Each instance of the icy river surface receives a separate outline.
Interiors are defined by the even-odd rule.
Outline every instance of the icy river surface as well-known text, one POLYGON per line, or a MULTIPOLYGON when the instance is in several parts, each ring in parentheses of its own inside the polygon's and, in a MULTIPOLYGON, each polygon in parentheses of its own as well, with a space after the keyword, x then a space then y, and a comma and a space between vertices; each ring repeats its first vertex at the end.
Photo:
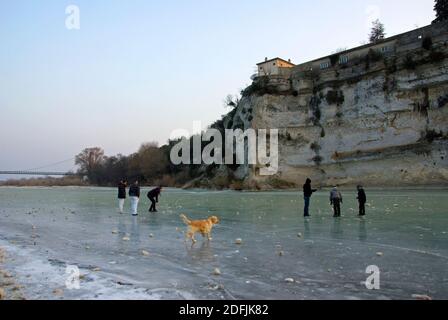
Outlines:
POLYGON ((342 218, 334 218, 328 202, 329 190, 316 192, 311 201, 311 218, 303 219, 303 200, 300 192, 221 192, 169 189, 164 190, 156 213, 148 213, 147 188, 143 188, 138 217, 129 215, 129 199, 125 203, 126 212, 121 215, 117 212, 116 190, 111 188, 0 188, 0 246, 8 253, 4 267, 14 275, 28 299, 337 299, 412 299, 413 295, 427 295, 435 299, 448 299, 448 189, 366 190, 368 199, 366 218, 358 218, 355 190, 343 190, 342 218), (212 215, 218 216, 222 222, 213 229, 213 241, 207 242, 199 235, 197 244, 185 243, 183 233, 186 228, 179 216, 182 212, 192 219, 202 219, 212 215), (366 286, 366 279, 371 276, 368 283, 380 286, 369 290, 366 286), (369 265, 380 273, 365 273, 369 265))

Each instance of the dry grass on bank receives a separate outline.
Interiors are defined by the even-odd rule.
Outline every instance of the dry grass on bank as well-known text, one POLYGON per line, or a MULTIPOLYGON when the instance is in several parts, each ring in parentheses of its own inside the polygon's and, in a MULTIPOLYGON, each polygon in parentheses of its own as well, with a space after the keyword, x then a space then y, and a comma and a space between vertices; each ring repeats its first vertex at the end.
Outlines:
POLYGON ((88 184, 81 179, 83 178, 72 176, 68 176, 60 178, 46 177, 39 178, 21 179, 16 179, 4 181, 0 182, 0 186, 15 186, 19 187, 34 186, 53 187, 51 186, 87 186, 88 184))

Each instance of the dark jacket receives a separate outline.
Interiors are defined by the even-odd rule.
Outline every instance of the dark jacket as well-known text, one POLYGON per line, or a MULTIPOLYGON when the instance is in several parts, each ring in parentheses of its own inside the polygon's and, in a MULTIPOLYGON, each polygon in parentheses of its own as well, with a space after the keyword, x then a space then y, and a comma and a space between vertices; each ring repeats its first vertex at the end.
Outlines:
POLYGON ((151 198, 155 198, 158 203, 158 198, 161 192, 161 191, 160 187, 150 190, 147 194, 147 197, 151 199, 151 198))
POLYGON ((120 182, 118 186, 118 199, 126 199, 126 184, 120 182))
POLYGON ((137 185, 132 185, 129 189, 129 196, 132 197, 140 197, 140 187, 137 185))
POLYGON ((357 196, 358 202, 362 203, 366 203, 367 200, 366 197, 365 191, 362 189, 361 188, 358 192, 358 198, 357 196))
POLYGON ((308 182, 308 181, 303 185, 303 189, 304 197, 311 197, 313 193, 317 191, 316 189, 312 189, 311 186, 311 182, 308 182))

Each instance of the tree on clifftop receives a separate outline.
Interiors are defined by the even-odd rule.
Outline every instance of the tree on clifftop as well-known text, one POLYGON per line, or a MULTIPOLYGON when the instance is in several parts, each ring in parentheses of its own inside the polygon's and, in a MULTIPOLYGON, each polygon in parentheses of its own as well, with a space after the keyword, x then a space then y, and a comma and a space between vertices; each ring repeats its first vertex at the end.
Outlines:
POLYGON ((373 21, 372 25, 373 24, 371 32, 369 36, 369 39, 370 43, 374 43, 385 38, 386 35, 385 30, 384 24, 382 23, 377 19, 378 20, 373 21))
POLYGON ((432 22, 434 23, 446 20, 448 19, 448 0, 436 0, 436 1, 434 9, 436 12, 436 19, 432 22))

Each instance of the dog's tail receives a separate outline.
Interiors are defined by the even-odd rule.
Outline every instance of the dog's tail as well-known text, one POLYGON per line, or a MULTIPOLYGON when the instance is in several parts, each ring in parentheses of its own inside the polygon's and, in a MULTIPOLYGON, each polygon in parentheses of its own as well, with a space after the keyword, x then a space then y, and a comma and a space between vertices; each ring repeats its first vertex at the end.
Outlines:
POLYGON ((191 221, 183 214, 181 214, 180 217, 186 225, 190 225, 191 221))

